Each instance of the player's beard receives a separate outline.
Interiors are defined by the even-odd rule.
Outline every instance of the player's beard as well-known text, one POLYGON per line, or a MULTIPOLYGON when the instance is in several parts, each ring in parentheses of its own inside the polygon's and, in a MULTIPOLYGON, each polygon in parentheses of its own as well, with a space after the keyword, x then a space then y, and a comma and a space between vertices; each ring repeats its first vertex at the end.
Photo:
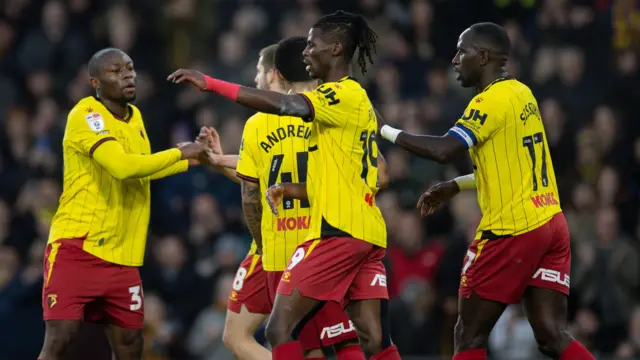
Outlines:
POLYGON ((136 93, 134 93, 130 95, 123 95, 123 99, 122 97, 124 103, 130 103, 135 101, 136 99, 136 93))

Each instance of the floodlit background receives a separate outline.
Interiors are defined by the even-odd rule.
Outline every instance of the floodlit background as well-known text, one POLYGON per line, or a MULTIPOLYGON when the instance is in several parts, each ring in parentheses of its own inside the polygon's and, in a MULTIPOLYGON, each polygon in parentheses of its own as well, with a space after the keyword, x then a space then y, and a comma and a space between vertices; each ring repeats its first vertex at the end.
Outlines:
MULTIPOLYGON (((450 63, 459 33, 476 21, 495 21, 507 27, 514 48, 508 71, 531 87, 539 101, 560 187, 562 203, 572 228, 573 260, 570 322, 571 332, 600 357, 640 358, 640 232, 638 208, 640 197, 640 83, 637 54, 640 16, 634 0, 217 0, 67 0, 0 0, 0 359, 34 359, 40 350, 44 329, 40 301, 43 253, 51 219, 61 190, 61 140, 68 110, 81 98, 91 94, 85 65, 92 53, 105 46, 119 47, 133 56, 138 73, 138 100, 154 150, 162 150, 195 137, 200 126, 215 126, 221 133, 226 153, 237 153, 244 120, 252 114, 241 106, 184 86, 171 86, 163 80, 177 67, 193 67, 226 80, 252 86, 259 49, 289 35, 305 35, 320 15, 340 9, 363 13, 380 36, 376 64, 366 77, 356 74, 390 124, 417 133, 443 134, 456 120, 473 94, 454 83, 450 63)), ((242 220, 239 187, 214 172, 197 169, 153 184, 153 207, 146 263, 142 269, 146 299, 146 359, 232 359, 221 342, 227 294, 237 265, 245 254, 251 239, 242 220)), ((467 158, 445 167, 417 158, 381 140, 391 174, 392 186, 377 197, 390 229, 387 263, 391 296, 392 334, 404 358, 450 359, 460 266, 480 215, 473 192, 463 193, 430 220, 422 221, 414 207, 420 193, 432 183, 471 171, 467 158)), ((535 341, 519 307, 509 308, 489 339, 494 360, 537 359, 535 341)), ((87 325, 77 345, 75 358, 110 359, 105 337, 98 327, 87 325)))

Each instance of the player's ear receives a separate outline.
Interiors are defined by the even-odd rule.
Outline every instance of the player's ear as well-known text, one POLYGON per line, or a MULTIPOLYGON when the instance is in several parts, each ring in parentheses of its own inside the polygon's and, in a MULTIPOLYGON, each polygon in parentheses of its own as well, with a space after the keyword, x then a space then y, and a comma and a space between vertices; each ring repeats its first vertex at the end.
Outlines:
POLYGON ((89 80, 92 87, 96 90, 98 90, 100 87, 100 83, 98 79, 94 77, 89 78, 89 80))
POLYGON ((488 51, 484 50, 480 50, 478 53, 478 58, 481 66, 484 66, 488 64, 490 60, 490 54, 488 51))
POLYGON ((275 69, 273 70, 274 76, 278 81, 283 82, 286 80, 280 71, 276 69, 275 69))
POLYGON ((276 79, 276 71, 275 69, 271 69, 267 72, 266 76, 267 84, 269 84, 273 83, 276 79))
POLYGON ((344 51, 344 47, 342 43, 340 42, 335 42, 333 47, 332 54, 333 56, 337 56, 341 55, 344 51))

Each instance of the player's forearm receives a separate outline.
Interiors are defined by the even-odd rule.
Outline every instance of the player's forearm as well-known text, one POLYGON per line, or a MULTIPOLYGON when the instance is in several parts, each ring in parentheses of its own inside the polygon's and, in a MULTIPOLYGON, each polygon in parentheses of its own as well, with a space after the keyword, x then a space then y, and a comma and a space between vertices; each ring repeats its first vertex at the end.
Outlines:
POLYGON ((216 165, 220 167, 225 168, 236 170, 238 161, 238 155, 223 155, 218 158, 217 163, 216 165))
POLYGON ((206 91, 214 92, 240 104, 260 112, 272 114, 294 116, 296 117, 307 118, 311 115, 311 110, 306 100, 300 95, 289 95, 276 92, 241 86, 205 76, 206 84, 206 91))
POLYGON ((301 200, 308 200, 308 196, 307 192, 306 183, 282 183, 283 189, 283 194, 285 198, 291 198, 301 200))
POLYGON ((219 171, 226 177, 232 181, 238 184, 241 184, 241 179, 237 176, 235 168, 219 167, 215 168, 219 171))
POLYGON ((189 160, 182 160, 164 169, 152 174, 150 177, 151 180, 155 180, 170 176, 187 171, 189 168, 189 160))
POLYGON ((241 181, 242 203, 243 211, 248 228, 258 248, 261 249, 262 245, 261 222, 262 218, 262 206, 260 188, 258 183, 255 183, 244 180, 241 181))
POLYGON ((449 135, 442 136, 420 135, 411 134, 386 125, 381 128, 381 136, 386 139, 396 144, 410 152, 421 157, 440 163, 447 163, 458 153, 459 149, 464 149, 463 145, 456 138, 454 143, 449 135))
POLYGON ((93 153, 93 159, 97 162, 114 177, 121 180, 126 179, 147 177, 172 166, 180 161, 182 155, 180 149, 171 149, 148 155, 130 154, 126 153, 120 144, 115 141, 107 141, 99 146, 93 153))

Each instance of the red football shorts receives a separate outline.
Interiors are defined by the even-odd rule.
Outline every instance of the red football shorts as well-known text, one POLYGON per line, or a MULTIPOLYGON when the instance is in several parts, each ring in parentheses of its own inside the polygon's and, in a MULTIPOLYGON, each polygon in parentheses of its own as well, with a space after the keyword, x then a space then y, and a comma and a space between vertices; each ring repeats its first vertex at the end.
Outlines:
POLYGON ((283 274, 277 289, 278 294, 290 295, 294 289, 298 289, 303 296, 320 300, 341 303, 345 300, 388 299, 388 293, 386 283, 386 271, 382 261, 385 254, 385 249, 351 237, 329 237, 320 239, 307 241, 299 245, 291 258, 288 266, 283 274))
MULTIPOLYGON (((357 334, 353 324, 344 310, 341 304, 331 301, 327 301, 324 305, 304 326, 297 337, 305 351, 333 346, 347 340, 357 339, 357 334)), ((267 289, 269 296, 270 304, 272 309, 276 294, 283 272, 274 272, 266 271, 267 283, 267 289)))
POLYGON ((570 272, 571 262, 570 237, 566 220, 563 213, 558 213, 542 226, 520 235, 489 240, 485 239, 476 240, 469 246, 463 267, 459 295, 468 298, 473 291, 481 298, 508 304, 519 303, 524 295, 526 288, 531 286, 551 289, 568 295, 570 286, 570 272))
POLYGON ((240 313, 243 304, 250 313, 270 314, 270 306, 266 286, 266 276, 262 264, 261 256, 257 254, 248 254, 238 268, 228 300, 227 307, 231 312, 240 313))
POLYGON ((42 304, 44 311, 44 320, 82 320, 92 322, 107 323, 126 328, 143 329, 143 320, 144 306, 142 284, 138 268, 110 263, 82 250, 83 239, 62 239, 48 245, 45 252, 44 267, 44 283, 42 295, 42 304))

